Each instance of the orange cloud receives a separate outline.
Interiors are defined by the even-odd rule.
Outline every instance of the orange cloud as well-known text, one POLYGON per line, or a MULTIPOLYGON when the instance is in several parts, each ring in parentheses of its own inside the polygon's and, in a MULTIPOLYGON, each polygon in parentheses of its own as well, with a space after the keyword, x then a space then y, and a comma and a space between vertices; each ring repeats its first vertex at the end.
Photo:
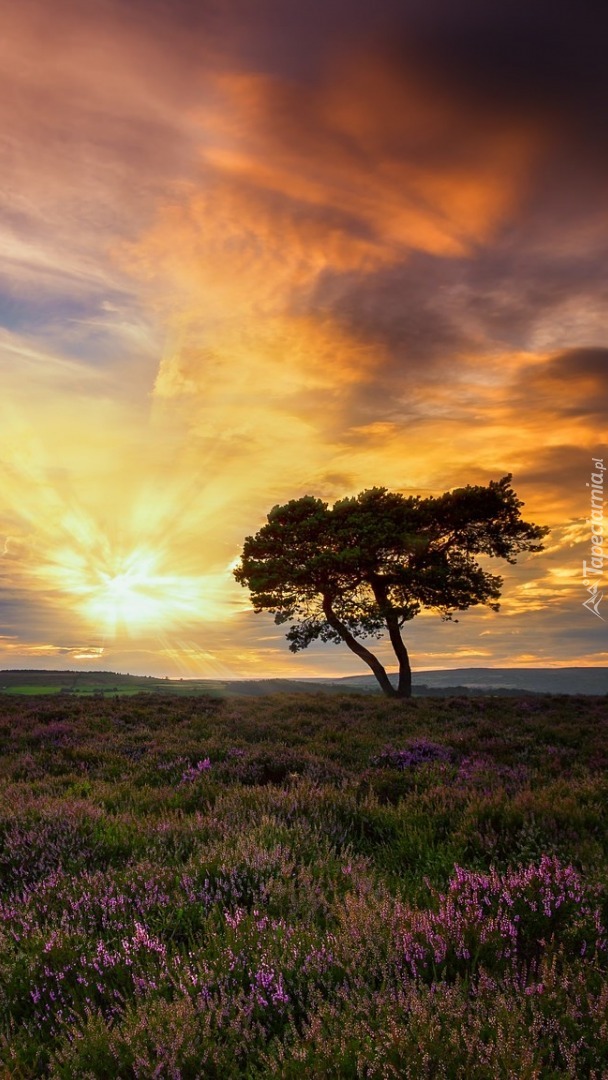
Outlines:
MULTIPOLYGON (((436 87, 420 71, 399 69, 385 56, 367 52, 335 60, 325 79, 304 94, 297 84, 265 76, 238 73, 221 75, 213 103, 199 113, 204 136, 203 161, 232 191, 245 188, 282 197, 294 216, 312 209, 325 211, 327 259, 332 249, 332 215, 349 215, 350 236, 344 236, 341 244, 359 254, 361 268, 400 257, 409 249, 419 249, 438 255, 460 255, 476 242, 485 241, 518 201, 538 152, 539 134, 519 119, 495 125, 436 87)), ((344 252, 336 265, 344 267, 344 252)))

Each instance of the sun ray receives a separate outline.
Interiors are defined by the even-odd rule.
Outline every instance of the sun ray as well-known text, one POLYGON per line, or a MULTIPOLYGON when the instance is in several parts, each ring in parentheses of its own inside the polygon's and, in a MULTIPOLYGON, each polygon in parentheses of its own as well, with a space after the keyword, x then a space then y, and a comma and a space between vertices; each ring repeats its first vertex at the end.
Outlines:
POLYGON ((158 636, 200 622, 226 618, 226 606, 223 594, 230 571, 204 574, 177 574, 168 568, 165 554, 142 545, 123 552, 113 552, 107 540, 101 539, 93 545, 62 547, 51 555, 48 563, 40 567, 40 576, 57 588, 80 614, 88 625, 109 638, 158 636))

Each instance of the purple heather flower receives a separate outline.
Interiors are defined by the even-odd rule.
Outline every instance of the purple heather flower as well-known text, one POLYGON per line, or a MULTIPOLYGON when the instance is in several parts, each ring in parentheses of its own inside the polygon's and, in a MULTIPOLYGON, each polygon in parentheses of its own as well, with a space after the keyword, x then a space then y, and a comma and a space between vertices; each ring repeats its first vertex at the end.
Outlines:
POLYGON ((389 745, 377 756, 370 759, 373 765, 403 770, 434 762, 445 762, 450 761, 453 755, 451 748, 438 744, 426 739, 420 739, 411 743, 409 747, 398 750, 389 745))
POLYGON ((182 774, 181 783, 188 783, 196 780, 211 769, 211 762, 208 756, 193 766, 191 766, 182 774))

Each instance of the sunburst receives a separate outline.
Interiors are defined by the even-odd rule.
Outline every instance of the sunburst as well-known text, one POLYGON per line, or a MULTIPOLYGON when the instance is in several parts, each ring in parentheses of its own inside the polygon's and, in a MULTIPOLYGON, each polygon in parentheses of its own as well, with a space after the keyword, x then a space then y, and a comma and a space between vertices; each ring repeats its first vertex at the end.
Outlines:
POLYGON ((52 581, 92 627, 107 636, 146 636, 163 637, 169 632, 206 620, 226 617, 225 587, 229 572, 203 575, 174 573, 167 568, 162 554, 140 545, 125 553, 113 553, 106 542, 88 550, 64 548, 54 553, 50 564, 44 568, 44 576, 52 581))

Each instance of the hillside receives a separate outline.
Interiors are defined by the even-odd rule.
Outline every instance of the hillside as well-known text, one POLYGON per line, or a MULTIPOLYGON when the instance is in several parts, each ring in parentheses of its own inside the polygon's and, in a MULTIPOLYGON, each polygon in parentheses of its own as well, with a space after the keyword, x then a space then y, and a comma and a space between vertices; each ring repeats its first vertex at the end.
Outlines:
MULTIPOLYGON (((377 693, 379 689, 373 676, 364 674, 353 676, 330 678, 236 680, 172 679, 98 671, 0 670, 0 693, 41 694, 56 693, 86 695, 103 694, 133 694, 147 692, 156 694, 203 695, 214 697, 262 696, 279 693, 377 693)), ((528 668, 479 668, 416 671, 413 676, 413 691, 415 696, 441 696, 453 694, 513 694, 522 693, 585 694, 602 695, 608 693, 608 667, 528 668)))

